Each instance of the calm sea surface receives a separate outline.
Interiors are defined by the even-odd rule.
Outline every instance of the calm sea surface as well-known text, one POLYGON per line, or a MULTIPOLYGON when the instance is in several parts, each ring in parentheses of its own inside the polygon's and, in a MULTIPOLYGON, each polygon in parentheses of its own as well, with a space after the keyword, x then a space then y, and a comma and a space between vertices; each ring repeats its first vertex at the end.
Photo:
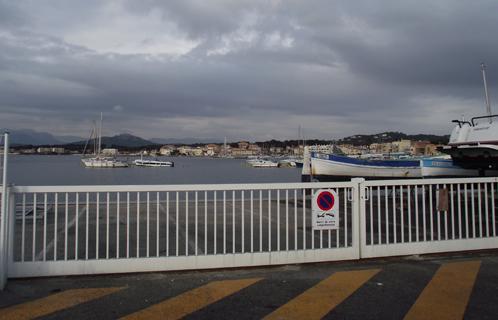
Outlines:
MULTIPOLYGON (((224 159, 180 157, 159 157, 160 160, 174 161, 175 165, 173 168, 167 167, 157 168, 139 167, 131 166, 127 168, 105 169, 94 169, 82 167, 80 156, 69 155, 59 156, 46 156, 10 155, 9 160, 9 181, 16 185, 101 185, 164 184, 206 184, 239 183, 292 182, 300 182, 301 176, 301 169, 293 168, 252 168, 245 165, 245 160, 237 159, 224 159)), ((134 158, 128 158, 131 162, 134 158)))

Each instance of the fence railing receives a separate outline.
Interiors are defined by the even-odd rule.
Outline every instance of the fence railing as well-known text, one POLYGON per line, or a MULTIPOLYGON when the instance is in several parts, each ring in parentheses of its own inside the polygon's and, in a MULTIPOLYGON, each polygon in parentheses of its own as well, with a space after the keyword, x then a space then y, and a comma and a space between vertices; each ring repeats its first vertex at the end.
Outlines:
POLYGON ((365 237, 362 250, 362 257, 372 257, 396 255, 493 248, 498 247, 496 240, 496 202, 497 178, 470 178, 468 179, 444 179, 422 180, 392 181, 368 181, 363 183, 365 190, 363 233, 365 237))
POLYGON ((143 262, 135 267, 129 264, 126 271, 162 270, 275 264, 331 260, 332 251, 337 259, 353 259, 358 257, 353 248, 353 213, 358 204, 354 202, 358 184, 348 182, 334 185, 333 188, 341 199, 340 227, 335 230, 313 230, 311 226, 311 195, 315 189, 329 188, 331 184, 319 183, 222 185, 146 186, 12 187, 15 205, 15 217, 12 262, 15 266, 9 274, 15 276, 58 274, 66 262, 65 274, 79 273, 83 265, 91 265, 90 270, 105 272, 119 272, 124 266, 109 265, 132 260, 149 259, 145 268, 143 262), (44 262, 52 262, 61 264, 58 268, 44 262), (107 260, 107 265, 98 263, 107 260), (157 260, 155 266, 152 257, 157 260))

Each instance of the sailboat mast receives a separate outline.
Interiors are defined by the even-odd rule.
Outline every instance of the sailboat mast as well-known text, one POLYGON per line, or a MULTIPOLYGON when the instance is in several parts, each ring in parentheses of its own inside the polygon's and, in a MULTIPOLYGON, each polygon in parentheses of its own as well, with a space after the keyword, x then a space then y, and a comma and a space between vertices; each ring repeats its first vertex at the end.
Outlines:
POLYGON ((99 157, 101 153, 101 149, 102 133, 102 129, 103 115, 101 111, 100 123, 99 132, 98 149, 98 155, 99 157))
MULTIPOLYGON (((491 109, 488 91, 487 84, 486 75, 485 68, 486 70, 486 65, 483 63, 481 63, 481 69, 483 78, 485 94, 486 109, 487 113, 488 116, 491 116, 491 109)), ((492 123, 492 118, 490 117, 489 120, 490 123, 492 123)))

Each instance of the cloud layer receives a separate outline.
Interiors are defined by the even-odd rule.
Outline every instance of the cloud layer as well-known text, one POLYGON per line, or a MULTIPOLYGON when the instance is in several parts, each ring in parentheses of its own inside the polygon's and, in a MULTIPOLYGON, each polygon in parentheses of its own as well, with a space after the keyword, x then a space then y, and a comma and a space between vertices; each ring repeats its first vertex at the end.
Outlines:
POLYGON ((275 0, 213 1, 96 1, 0 1, 0 127, 29 128, 58 134, 85 135, 100 112, 104 112, 106 133, 130 132, 148 138, 202 137, 255 140, 296 138, 299 125, 308 138, 339 138, 351 134, 398 130, 410 133, 449 133, 451 119, 484 114, 485 109, 479 63, 486 61, 492 105, 498 94, 498 47, 494 33, 498 28, 498 3, 494 1, 367 1, 279 1, 275 0))

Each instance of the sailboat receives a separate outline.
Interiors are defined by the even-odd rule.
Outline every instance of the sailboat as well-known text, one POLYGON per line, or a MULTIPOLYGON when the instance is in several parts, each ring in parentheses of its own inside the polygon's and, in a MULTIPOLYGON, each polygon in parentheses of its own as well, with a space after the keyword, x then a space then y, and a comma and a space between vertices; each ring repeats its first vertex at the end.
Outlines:
POLYGON ((126 162, 120 161, 114 158, 102 156, 101 142, 102 138, 102 127, 103 117, 101 112, 100 122, 100 126, 97 130, 96 124, 91 133, 83 154, 85 154, 88 143, 93 137, 94 143, 94 150, 93 157, 82 158, 81 161, 84 166, 90 168, 119 168, 128 167, 128 164, 126 162))

